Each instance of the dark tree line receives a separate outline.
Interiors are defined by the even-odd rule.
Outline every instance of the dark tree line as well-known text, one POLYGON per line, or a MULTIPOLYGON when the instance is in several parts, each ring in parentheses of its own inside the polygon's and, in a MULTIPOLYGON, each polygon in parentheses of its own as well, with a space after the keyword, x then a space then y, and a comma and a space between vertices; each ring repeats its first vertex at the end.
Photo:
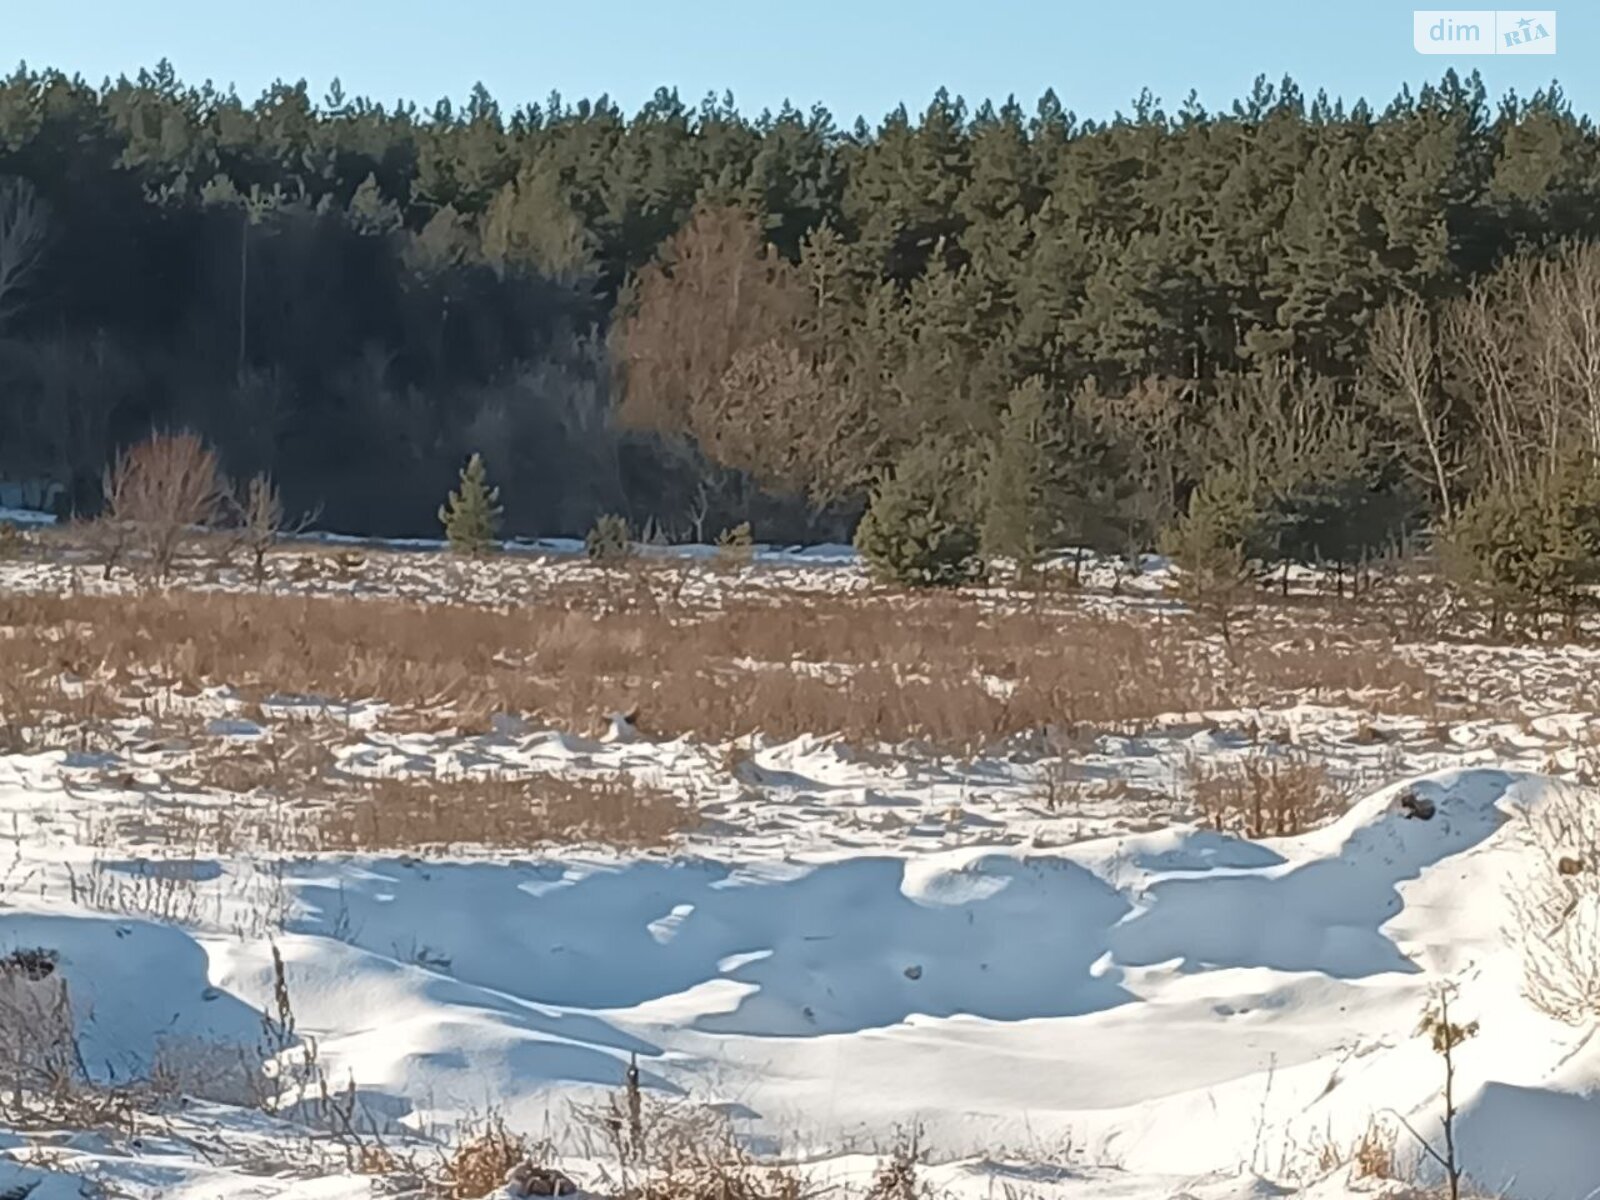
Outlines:
POLYGON ((1381 111, 1263 83, 1225 112, 1162 108, 1147 95, 1109 122, 1079 120, 1048 93, 1032 110, 937 96, 925 111, 841 130, 823 109, 745 115, 714 99, 692 108, 667 91, 630 116, 605 99, 503 110, 485 92, 425 112, 279 85, 256 101, 181 84, 167 67, 104 86, 21 68, 0 86, 0 475, 61 482, 68 506, 92 511, 107 460, 155 426, 198 430, 234 477, 272 474, 292 510, 319 507, 327 525, 388 535, 436 532, 438 504, 473 451, 500 487, 507 533, 582 533, 601 512, 704 539, 748 518, 761 538, 843 537, 891 478, 897 509, 941 512, 962 552, 1021 558, 1063 542, 1132 550, 1215 525, 1262 557, 1353 563, 1464 513, 1488 529, 1487 497, 1590 473, 1600 446, 1600 352, 1591 410, 1582 362, 1552 367, 1548 305, 1569 306, 1591 266, 1578 249, 1600 236, 1600 136, 1556 90, 1492 103, 1474 76, 1403 94, 1381 111), (1512 383, 1542 369, 1545 401, 1522 403, 1512 383))

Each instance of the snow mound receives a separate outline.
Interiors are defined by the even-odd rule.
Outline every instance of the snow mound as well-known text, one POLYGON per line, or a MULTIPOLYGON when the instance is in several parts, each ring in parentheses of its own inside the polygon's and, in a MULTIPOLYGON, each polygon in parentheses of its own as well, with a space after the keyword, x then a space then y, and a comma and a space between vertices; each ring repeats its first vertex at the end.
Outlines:
MULTIPOLYGON (((1600 1186, 1600 1155, 1586 1135, 1599 1115, 1600 1051, 1528 1003, 1504 888, 1534 866, 1528 820, 1559 786, 1539 777, 1480 767, 1439 773, 1376 792, 1331 826, 1302 837, 1254 841, 1194 828, 1108 838, 1050 851, 1023 847, 771 857, 436 861, 328 858, 282 864, 292 914, 279 944, 301 1029, 315 1035, 324 1064, 390 1119, 425 1128, 495 1105, 522 1128, 546 1128, 560 1101, 615 1087, 636 1055, 647 1087, 724 1107, 746 1134, 831 1154, 914 1121, 957 1192, 979 1159, 991 1191, 1005 1147, 1071 1143, 1081 1163, 1038 1185, 1042 1195, 1285 1195, 1269 1178, 1314 1181, 1323 1146, 1350 1147, 1375 1120, 1437 1130, 1442 1067, 1415 1025, 1439 984, 1456 987, 1455 1012, 1483 1028, 1457 1055, 1463 1160, 1479 1183, 1515 1200, 1572 1200, 1600 1186)), ((263 940, 61 911, 0 914, 0 950, 48 946, 85 1005, 85 1056, 122 1074, 149 1064, 163 1036, 248 1041, 273 990, 271 949, 263 940)), ((227 888, 234 872, 191 872, 194 888, 227 888)))
POLYGON ((194 1048, 256 1046, 261 1038, 261 1013, 211 984, 207 952, 187 933, 175 927, 144 920, 0 911, 0 958, 37 949, 47 950, 53 958, 53 971, 65 982, 79 1041, 79 1052, 90 1075, 106 1083, 146 1077, 160 1054, 182 1043, 194 1048))

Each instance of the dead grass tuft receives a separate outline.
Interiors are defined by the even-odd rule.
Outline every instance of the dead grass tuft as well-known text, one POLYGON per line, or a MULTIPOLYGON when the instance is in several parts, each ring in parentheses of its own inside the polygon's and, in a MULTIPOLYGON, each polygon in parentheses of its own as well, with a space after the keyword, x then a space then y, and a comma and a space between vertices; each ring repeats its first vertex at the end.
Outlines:
POLYGON ((1217 830, 1240 834, 1246 837, 1290 836, 1310 830, 1339 814, 1348 806, 1349 793, 1334 782, 1324 763, 1297 756, 1274 756, 1258 750, 1238 760, 1214 762, 1196 759, 1188 765, 1186 783, 1190 795, 1203 821, 1217 830))
POLYGON ((1397 1160, 1397 1132, 1372 1121, 1356 1143, 1351 1157, 1356 1178, 1385 1180, 1398 1179, 1397 1160))
POLYGON ((626 776, 603 780, 551 775, 526 780, 487 775, 450 779, 387 777, 360 782, 333 800, 318 804, 308 815, 303 839, 308 849, 372 853, 405 849, 450 849, 464 846, 503 849, 529 849, 554 842, 589 841, 636 849, 663 847, 690 828, 693 810, 671 794, 645 788, 626 776))
POLYGON ((622 1088, 598 1104, 576 1106, 574 1115, 591 1139, 585 1156, 598 1162, 605 1177, 602 1192, 625 1200, 801 1200, 807 1193, 806 1181, 792 1165, 759 1160, 737 1139, 725 1113, 679 1098, 665 1098, 644 1090, 636 1060, 626 1069, 622 1088))
POLYGON ((498 1115, 491 1115, 467 1131, 450 1154, 444 1168, 445 1194, 452 1200, 478 1200, 505 1186, 508 1175, 528 1157, 529 1146, 524 1136, 509 1129, 498 1115))
POLYGON ((98 1085, 89 1079, 78 1048, 76 1019, 66 980, 58 970, 54 951, 31 947, 0 957, 0 1123, 19 1129, 76 1127, 82 1129, 123 1128, 129 1123, 136 1101, 131 1091, 98 1085))
POLYGON ((901 1134, 892 1152, 880 1165, 866 1193, 865 1200, 926 1200, 932 1192, 919 1180, 920 1138, 916 1131, 901 1134))

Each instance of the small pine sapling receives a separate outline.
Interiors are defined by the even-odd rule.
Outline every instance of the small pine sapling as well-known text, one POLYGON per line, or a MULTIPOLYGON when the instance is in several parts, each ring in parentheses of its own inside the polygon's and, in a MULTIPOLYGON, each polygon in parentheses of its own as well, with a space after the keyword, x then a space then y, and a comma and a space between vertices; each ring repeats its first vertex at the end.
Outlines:
POLYGON ((716 558, 718 563, 726 569, 732 570, 749 565, 753 559, 755 547, 751 524, 747 521, 722 531, 718 536, 716 543, 716 558))
POLYGON ((634 547, 628 522, 624 517, 614 514, 606 514, 599 517, 585 538, 585 549, 589 558, 598 563, 618 563, 633 557, 634 547))
POLYGON ((495 549, 495 539, 503 509, 499 504, 499 489, 489 485, 481 455, 475 452, 460 473, 458 489, 450 493, 447 502, 440 507, 438 516, 453 552, 474 558, 483 557, 495 549))

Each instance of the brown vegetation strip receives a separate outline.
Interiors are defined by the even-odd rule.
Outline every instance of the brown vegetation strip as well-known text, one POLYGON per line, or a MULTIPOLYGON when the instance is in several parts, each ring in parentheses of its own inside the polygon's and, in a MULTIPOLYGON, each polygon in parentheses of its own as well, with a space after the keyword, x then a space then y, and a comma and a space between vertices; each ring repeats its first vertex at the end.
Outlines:
POLYGON ((1316 613, 1298 614, 1293 625, 1246 642, 1233 660, 1191 622, 1152 615, 1102 616, 1076 610, 998 612, 969 596, 808 597, 803 603, 734 599, 715 611, 672 605, 594 614, 551 602, 501 612, 479 607, 373 599, 172 591, 123 596, 37 595, 0 597, 0 712, 9 736, 44 713, 71 706, 75 728, 161 686, 228 685, 259 701, 277 692, 326 696, 331 703, 372 697, 415 711, 444 710, 469 728, 498 711, 522 713, 559 728, 590 730, 607 711, 639 709, 641 729, 657 735, 723 739, 758 731, 779 737, 834 732, 859 740, 921 740, 948 749, 973 749, 999 738, 1049 727, 1125 728, 1165 713, 1266 703, 1307 692, 1330 702, 1360 691, 1366 708, 1431 713, 1434 681, 1379 633, 1361 629, 1331 632, 1316 613), (62 674, 91 682, 83 695, 62 696, 62 674))
POLYGON ((300 828, 305 846, 312 850, 378 853, 399 850, 477 848, 531 848, 550 843, 595 842, 618 848, 643 849, 664 846, 693 823, 693 808, 668 794, 639 786, 629 779, 589 779, 546 775, 535 779, 475 778, 454 780, 383 778, 363 784, 331 803, 317 805, 300 828))

